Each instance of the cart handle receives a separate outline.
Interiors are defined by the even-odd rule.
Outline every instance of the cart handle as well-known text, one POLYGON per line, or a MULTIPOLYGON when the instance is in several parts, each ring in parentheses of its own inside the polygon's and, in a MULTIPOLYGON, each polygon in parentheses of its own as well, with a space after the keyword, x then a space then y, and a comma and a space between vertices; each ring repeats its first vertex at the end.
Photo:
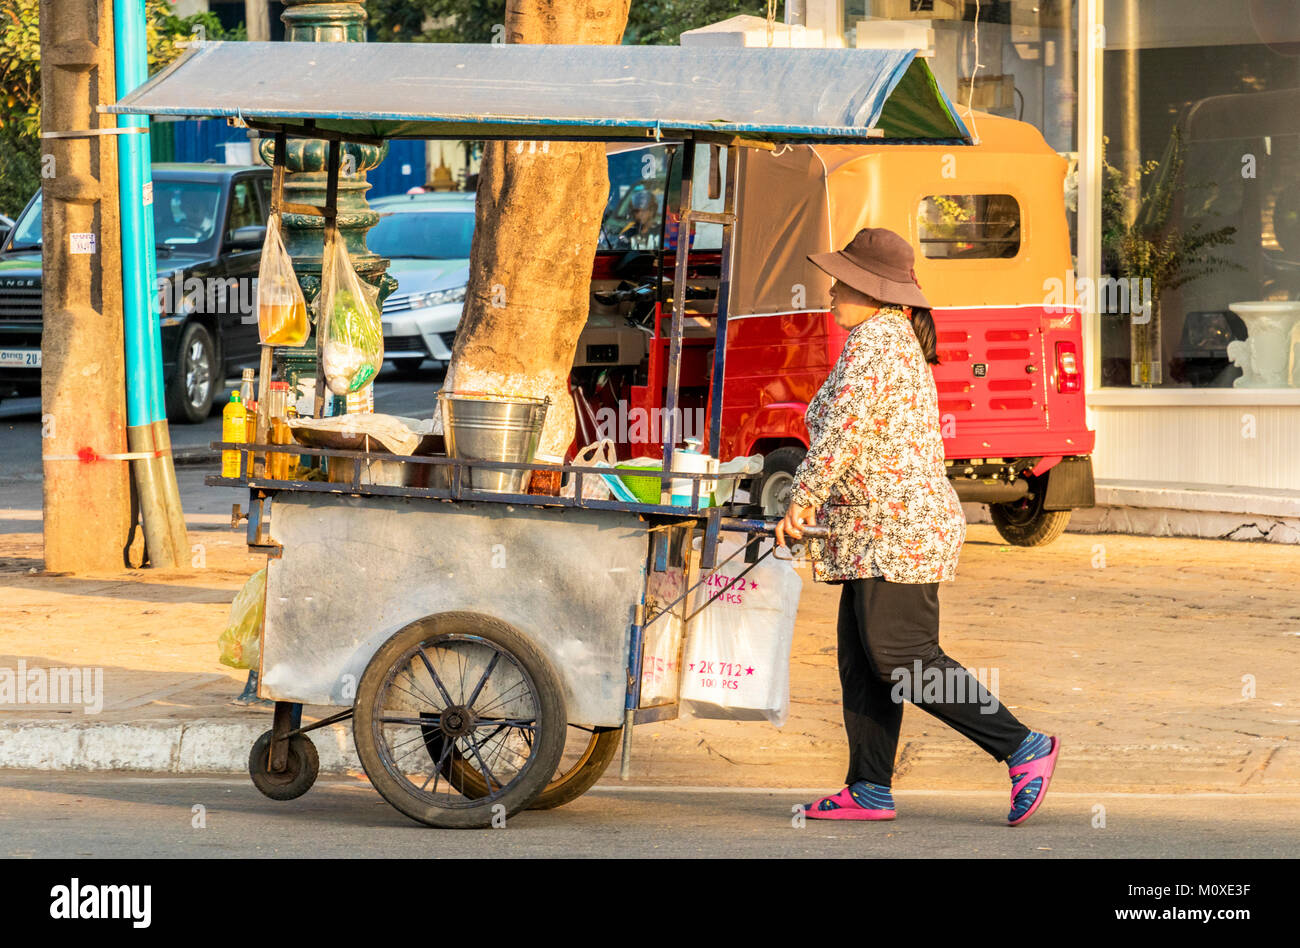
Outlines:
MULTIPOLYGON (((774 537, 777 520, 768 520, 737 518, 722 518, 719 529, 734 532, 742 532, 765 537, 774 537)), ((802 539, 826 539, 829 535, 829 528, 824 525, 807 525, 800 528, 802 539)))

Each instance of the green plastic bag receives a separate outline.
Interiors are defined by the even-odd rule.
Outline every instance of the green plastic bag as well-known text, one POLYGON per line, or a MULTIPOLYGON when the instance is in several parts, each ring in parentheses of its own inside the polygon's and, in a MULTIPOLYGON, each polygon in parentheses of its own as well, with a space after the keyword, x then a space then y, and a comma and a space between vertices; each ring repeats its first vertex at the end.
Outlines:
POLYGON ((372 382, 381 367, 384 357, 383 332, 379 309, 354 270, 342 237, 334 241, 334 257, 331 282, 322 289, 318 326, 322 328, 320 356, 326 384, 332 394, 341 395, 359 391, 372 382))
POLYGON ((260 663, 260 642, 265 606, 266 584, 266 567, 252 575, 233 601, 227 626, 219 638, 219 660, 222 664, 239 669, 257 668, 260 663))

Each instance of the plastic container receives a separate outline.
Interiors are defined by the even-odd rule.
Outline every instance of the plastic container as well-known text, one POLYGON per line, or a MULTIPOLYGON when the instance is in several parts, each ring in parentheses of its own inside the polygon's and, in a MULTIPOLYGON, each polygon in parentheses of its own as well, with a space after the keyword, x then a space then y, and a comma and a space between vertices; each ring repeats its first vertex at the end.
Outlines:
MULTIPOLYGON (((231 391, 231 399, 222 411, 222 441, 234 443, 247 443, 247 414, 238 390, 231 391)), ((222 476, 232 478, 240 476, 240 451, 231 449, 222 451, 222 476)))
MULTIPOLYGON (((618 477, 639 503, 660 504, 662 461, 632 462, 615 465, 618 471, 640 471, 653 472, 653 476, 642 476, 619 473, 618 477)), ((715 474, 717 470, 716 459, 687 450, 679 450, 673 453, 674 472, 715 474)), ((670 482, 671 504, 675 506, 690 506, 693 487, 693 480, 685 478, 673 478, 670 482)), ((700 480, 698 507, 707 507, 713 505, 712 494, 716 486, 716 480, 700 480)))
MULTIPOLYGON (((689 448, 674 451, 673 456, 673 470, 677 472, 699 474, 717 474, 717 459, 689 448)), ((677 479, 671 481, 672 503, 678 506, 689 506, 694 488, 692 479, 677 479)), ((716 487, 716 479, 701 479, 699 483, 699 507, 711 506, 712 495, 716 487)))
POLYGON ((623 485, 627 487, 638 502, 648 504, 659 504, 661 495, 661 482, 660 473, 662 469, 662 462, 657 462, 652 465, 632 463, 616 465, 616 471, 652 471, 655 476, 639 476, 620 473, 618 476, 623 485))

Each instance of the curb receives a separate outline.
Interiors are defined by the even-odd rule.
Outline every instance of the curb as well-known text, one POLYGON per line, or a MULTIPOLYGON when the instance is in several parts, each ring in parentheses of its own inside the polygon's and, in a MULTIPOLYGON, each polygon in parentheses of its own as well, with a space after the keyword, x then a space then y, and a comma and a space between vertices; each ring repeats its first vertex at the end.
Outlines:
MULTIPOLYGON (((214 721, 94 724, 33 720, 0 724, 0 769, 79 772, 112 771, 182 774, 247 773, 249 750, 270 724, 269 714, 264 721, 241 723, 214 721)), ((1058 775, 1075 788, 1104 792, 1294 792, 1300 789, 1300 751, 1285 740, 1226 745, 1196 745, 1179 743, 1106 745, 1073 743, 1058 775), (1130 776, 1136 772, 1161 776, 1147 785, 1137 786, 1130 776)), ((650 771, 641 776, 679 779, 725 774, 728 783, 752 781, 761 775, 764 786, 778 770, 788 776, 808 768, 838 767, 842 747, 799 746, 771 747, 759 755, 739 747, 721 762, 697 735, 667 740, 646 739, 634 740, 633 762, 650 771)), ((1005 786, 1005 776, 988 767, 989 757, 964 743, 927 741, 902 748, 897 773, 910 786, 985 789, 1005 786)), ((322 774, 362 773, 349 724, 334 724, 308 734, 316 746, 322 774)))
MULTIPOLYGON (((36 721, 0 725, 0 768, 51 771, 137 771, 161 773, 247 773, 249 751, 257 737, 268 729, 270 717, 263 722, 245 724, 204 721, 189 723, 129 724, 80 724, 36 721)), ((344 773, 360 771, 349 727, 334 725, 313 731, 309 736, 317 746, 322 773, 344 773)))

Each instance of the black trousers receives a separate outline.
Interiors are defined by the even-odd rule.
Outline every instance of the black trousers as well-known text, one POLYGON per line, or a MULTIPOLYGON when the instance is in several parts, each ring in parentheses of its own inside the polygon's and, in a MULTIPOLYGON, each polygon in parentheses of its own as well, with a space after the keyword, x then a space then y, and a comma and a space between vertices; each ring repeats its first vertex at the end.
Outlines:
POLYGON ((938 584, 904 584, 875 578, 845 581, 838 615, 838 660, 850 757, 846 785, 861 780, 891 786, 903 711, 902 700, 909 700, 961 733, 1000 761, 1005 760, 1031 732, 965 669, 941 650, 938 640, 939 621, 938 584))

